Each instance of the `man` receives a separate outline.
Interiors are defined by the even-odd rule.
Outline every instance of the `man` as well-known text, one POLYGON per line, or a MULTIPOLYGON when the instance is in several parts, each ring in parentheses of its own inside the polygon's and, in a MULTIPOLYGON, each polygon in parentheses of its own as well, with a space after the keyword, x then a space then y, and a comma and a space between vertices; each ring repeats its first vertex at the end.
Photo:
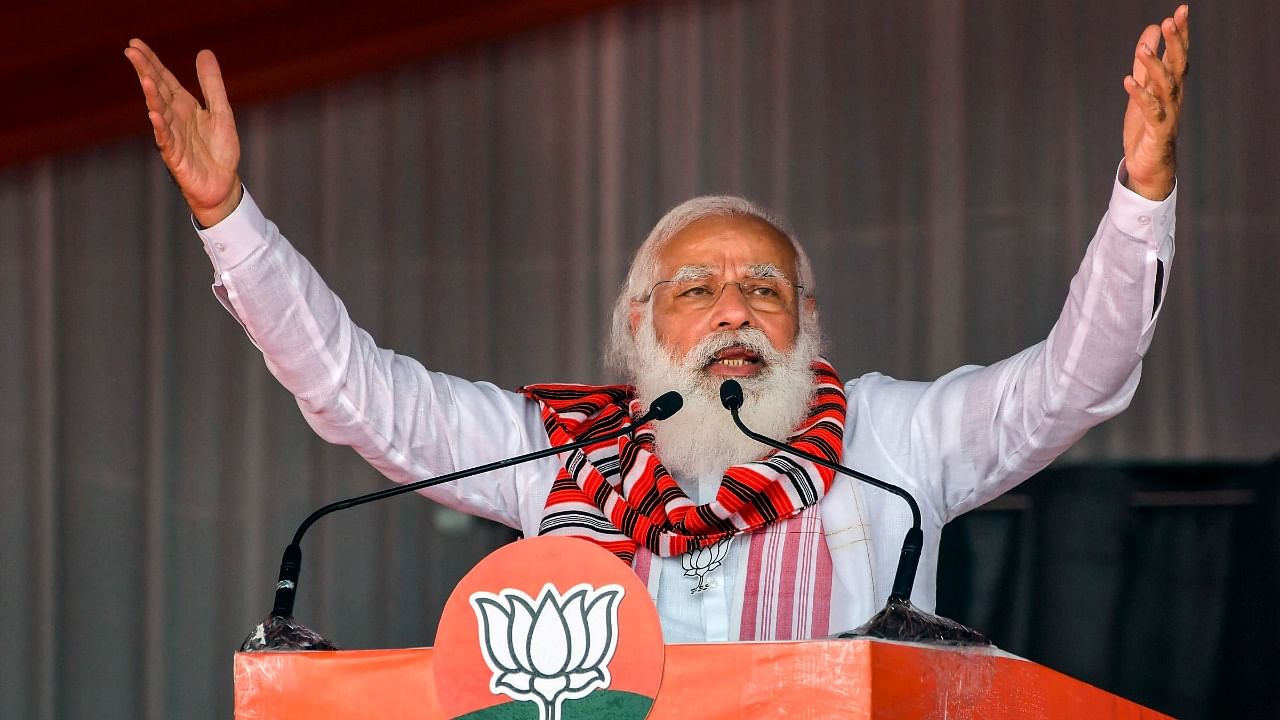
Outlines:
POLYGON ((926 541, 913 603, 932 610, 939 537, 944 522, 993 498, 1047 465, 1090 427, 1124 409, 1132 397, 1157 315, 1173 250, 1176 137, 1189 42, 1188 7, 1140 34, 1132 74, 1125 78, 1124 154, 1109 208, 1083 261, 1061 316, 1046 340, 990 367, 963 367, 931 383, 901 382, 873 373, 844 384, 821 356, 812 269, 801 247, 780 222, 739 197, 696 198, 664 216, 639 250, 614 310, 610 356, 635 387, 533 386, 516 393, 427 371, 414 360, 383 350, 349 320, 340 302, 259 210, 238 179, 239 144, 217 63, 208 50, 196 57, 206 108, 180 86, 144 43, 133 39, 125 52, 138 73, 158 147, 192 211, 216 271, 215 292, 262 350, 272 373, 295 395, 308 422, 328 441, 351 445, 391 480, 406 482, 565 442, 634 417, 659 394, 676 388, 687 404, 676 416, 629 438, 426 491, 441 503, 533 533, 569 534, 595 541, 632 565, 654 594, 667 641, 807 638, 856 627, 884 604, 909 516, 901 501, 785 453, 772 453, 741 435, 717 400, 720 383, 731 376, 745 387, 744 419, 760 431, 908 488, 920 501, 926 541))

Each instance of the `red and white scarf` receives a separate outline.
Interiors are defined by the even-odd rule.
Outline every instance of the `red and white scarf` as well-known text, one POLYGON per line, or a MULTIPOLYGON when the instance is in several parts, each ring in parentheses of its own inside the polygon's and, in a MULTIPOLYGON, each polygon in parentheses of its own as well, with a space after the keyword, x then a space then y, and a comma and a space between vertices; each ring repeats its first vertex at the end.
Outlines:
MULTIPOLYGON (((563 464, 548 496, 539 534, 581 537, 608 549, 648 580, 651 556, 674 557, 709 546, 736 534, 750 534, 740 631, 741 639, 783 639, 820 636, 827 633, 831 584, 831 562, 816 506, 831 486, 835 472, 784 451, 774 451, 762 459, 727 469, 714 501, 698 506, 684 493, 654 455, 652 427, 643 426, 630 436, 600 442, 559 456, 563 464)), ((564 445, 580 437, 620 427, 643 412, 631 386, 554 385, 525 386, 523 393, 541 404, 543 423, 553 446, 564 445)), ((809 413, 787 444, 835 462, 841 461, 846 405, 842 385, 831 366, 821 358, 812 365, 816 387, 809 413)))

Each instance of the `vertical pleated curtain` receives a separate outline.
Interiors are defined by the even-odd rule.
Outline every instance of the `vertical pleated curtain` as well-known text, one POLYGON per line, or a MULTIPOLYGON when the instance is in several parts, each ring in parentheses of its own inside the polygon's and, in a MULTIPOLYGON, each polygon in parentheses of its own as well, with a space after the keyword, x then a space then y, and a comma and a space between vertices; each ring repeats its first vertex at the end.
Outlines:
MULTIPOLYGON (((1148 0, 1050 2, 918 0, 892 3, 741 0, 638 3, 305 94, 238 109, 245 183, 266 212, 314 263, 379 343, 418 358, 431 368, 512 387, 532 381, 609 379, 599 360, 608 310, 632 251, 667 207, 700 192, 739 192, 781 212, 796 228, 818 267, 818 298, 834 364, 846 378, 875 369, 902 378, 930 378, 964 363, 989 363, 1043 338, 1057 316, 1068 282, 1103 211, 1121 152, 1122 81, 1140 28, 1173 8, 1148 0)), ((352 452, 317 440, 238 327, 210 295, 211 269, 140 119, 138 138, 0 171, 0 718, 215 718, 231 714, 231 651, 268 609, 278 553, 311 508, 385 483, 352 452)), ((1255 459, 1276 453, 1280 383, 1275 379, 1280 165, 1274 130, 1280 74, 1269 41, 1280 7, 1266 0, 1197 5, 1192 77, 1182 138, 1178 246, 1167 303, 1133 408, 1087 436, 1067 459, 1255 459)), ((408 498, 325 519, 307 538, 298 616, 345 647, 428 645, 452 582, 511 532, 408 498)))

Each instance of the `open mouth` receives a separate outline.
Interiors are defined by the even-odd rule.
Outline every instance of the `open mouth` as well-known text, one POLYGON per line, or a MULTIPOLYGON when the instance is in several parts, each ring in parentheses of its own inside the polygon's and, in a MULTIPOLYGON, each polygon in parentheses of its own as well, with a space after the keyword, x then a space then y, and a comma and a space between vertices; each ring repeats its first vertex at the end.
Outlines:
POLYGON ((707 367, 738 368, 745 368, 760 365, 763 361, 756 353, 742 346, 731 346, 716 353, 708 362, 707 367))

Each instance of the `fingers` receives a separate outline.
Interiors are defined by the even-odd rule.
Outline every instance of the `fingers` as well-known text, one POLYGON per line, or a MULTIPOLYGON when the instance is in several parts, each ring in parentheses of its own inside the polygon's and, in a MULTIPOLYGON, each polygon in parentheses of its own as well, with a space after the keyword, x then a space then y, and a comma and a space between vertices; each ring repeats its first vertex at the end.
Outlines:
POLYGON ((1154 52, 1158 47, 1160 40, 1160 28, 1156 25, 1148 25, 1140 36, 1136 47, 1132 75, 1139 83, 1145 85, 1147 81, 1148 71, 1141 59, 1144 47, 1150 48, 1154 52))
POLYGON ((126 56, 130 61, 139 77, 151 77, 159 92, 172 98, 186 91, 171 72, 162 64, 152 49, 139 39, 135 38, 130 40, 125 52, 126 56))
POLYGON ((181 155, 182 135, 174 131, 177 114, 168 97, 160 93, 152 77, 144 74, 139 81, 147 101, 148 111, 147 116, 152 128, 155 142, 167 162, 172 159, 181 155))
POLYGON ((220 113, 230 113, 230 107, 218 62, 212 51, 206 49, 201 51, 197 56, 196 61, 197 75, 206 106, 211 112, 220 113))
POLYGON ((181 154, 183 138, 177 127, 184 116, 189 116, 192 110, 198 111, 198 105, 159 60, 149 46, 139 39, 132 39, 124 52, 137 73, 148 111, 148 119, 152 127, 156 144, 167 161, 181 154))
POLYGON ((1131 74, 1125 77, 1123 83, 1125 89, 1132 101, 1140 107, 1148 122, 1154 125, 1160 125, 1164 123, 1168 116, 1164 106, 1159 99, 1137 81, 1131 74))
POLYGON ((139 39, 131 39, 125 51, 125 55, 129 59, 140 79, 146 77, 150 78, 158 85, 163 82, 163 66, 150 48, 139 39))
POLYGON ((157 113, 163 117, 171 112, 170 99, 159 91, 153 78, 149 76, 142 76, 139 82, 142 89, 148 110, 157 113))
POLYGON ((166 151, 170 147, 173 137, 169 129, 168 123, 164 120, 161 114, 155 111, 149 111, 148 117, 153 129, 153 133, 156 145, 162 152, 166 151))
POLYGON ((1177 8, 1173 17, 1166 18, 1158 25, 1150 25, 1141 33, 1135 52, 1133 74, 1125 79, 1126 91, 1151 122, 1162 123, 1173 114, 1175 118, 1181 104, 1182 84, 1188 65, 1189 37, 1189 6, 1183 5, 1177 8), (1165 51, 1162 58, 1156 54, 1160 40, 1164 41, 1165 51))
POLYGON ((1188 5, 1182 5, 1175 12, 1173 18, 1166 18, 1161 24, 1161 32, 1165 42, 1166 51, 1163 60, 1170 73, 1180 82, 1187 72, 1188 66, 1189 40, 1189 9, 1188 5))
POLYGON ((1143 84, 1148 91, 1162 101, 1177 101, 1178 89, 1175 79, 1166 66, 1155 56, 1155 47, 1143 44, 1138 49, 1137 62, 1145 69, 1146 80, 1143 84))
POLYGON ((173 111, 165 98, 158 93, 154 81, 149 77, 143 77, 140 82, 144 93, 147 99, 148 113, 148 118, 152 126, 157 146, 164 150, 171 144, 172 138, 171 126, 173 121, 173 111))

